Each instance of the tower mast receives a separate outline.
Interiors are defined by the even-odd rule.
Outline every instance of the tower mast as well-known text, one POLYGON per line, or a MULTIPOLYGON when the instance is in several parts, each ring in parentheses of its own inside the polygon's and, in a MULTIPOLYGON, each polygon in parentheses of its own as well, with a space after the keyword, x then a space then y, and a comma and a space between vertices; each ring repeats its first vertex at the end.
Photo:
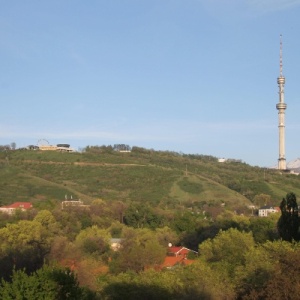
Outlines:
POLYGON ((285 146, 285 111, 287 107, 287 105, 284 101, 284 92, 285 78, 282 71, 283 67, 282 58, 282 35, 280 35, 280 73, 278 79, 277 77, 277 81, 279 89, 279 103, 277 103, 276 108, 278 110, 278 114, 279 126, 278 124, 279 132, 279 152, 278 165, 278 169, 282 170, 286 170, 285 146))

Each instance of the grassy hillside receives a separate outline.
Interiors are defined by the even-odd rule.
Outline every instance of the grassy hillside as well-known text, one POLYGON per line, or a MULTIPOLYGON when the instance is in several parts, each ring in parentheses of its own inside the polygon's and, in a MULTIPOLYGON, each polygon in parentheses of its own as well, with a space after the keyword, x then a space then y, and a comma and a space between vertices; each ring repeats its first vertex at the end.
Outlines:
POLYGON ((36 206, 55 205, 64 200, 66 195, 81 199, 86 203, 91 203, 95 198, 110 201, 120 200, 125 202, 134 201, 144 201, 154 206, 169 207, 178 204, 189 206, 200 206, 204 204, 217 205, 224 203, 229 207, 244 206, 250 204, 254 197, 259 194, 267 194, 271 196, 273 204, 278 204, 285 195, 291 191, 300 196, 300 181, 298 176, 287 174, 281 174, 275 170, 267 170, 240 163, 218 163, 216 159, 210 156, 192 155, 181 155, 177 153, 156 151, 134 147, 131 153, 121 153, 113 151, 106 147, 93 147, 82 153, 63 153, 20 150, 0 153, 0 203, 3 205, 17 201, 32 201, 36 206))

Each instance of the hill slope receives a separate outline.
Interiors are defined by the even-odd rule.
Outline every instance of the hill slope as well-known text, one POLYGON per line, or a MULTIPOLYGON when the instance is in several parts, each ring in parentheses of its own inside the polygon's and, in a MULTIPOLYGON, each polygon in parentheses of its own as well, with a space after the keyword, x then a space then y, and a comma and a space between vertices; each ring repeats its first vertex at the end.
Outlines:
POLYGON ((135 147, 131 153, 123 153, 112 151, 104 147, 94 147, 83 153, 65 153, 18 150, 0 154, 0 200, 2 205, 17 201, 31 201, 36 205, 56 204, 62 201, 67 197, 79 198, 87 204, 98 198, 109 201, 143 201, 155 206, 175 205, 177 203, 183 203, 187 205, 200 205, 204 203, 211 205, 225 203, 225 205, 232 208, 249 205, 255 196, 262 193, 270 195, 274 204, 279 204, 280 200, 289 192, 293 191, 296 195, 300 195, 300 183, 298 175, 281 174, 275 170, 267 170, 238 163, 218 163, 216 159, 210 156, 192 155, 181 155, 177 153, 147 150, 135 147))

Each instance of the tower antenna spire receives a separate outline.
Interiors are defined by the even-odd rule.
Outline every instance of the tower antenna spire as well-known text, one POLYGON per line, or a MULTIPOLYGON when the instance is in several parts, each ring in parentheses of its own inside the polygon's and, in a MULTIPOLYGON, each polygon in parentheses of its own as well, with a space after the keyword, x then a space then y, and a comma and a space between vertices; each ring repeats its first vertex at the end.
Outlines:
POLYGON ((280 73, 278 79, 277 77, 277 81, 279 89, 279 101, 276 106, 276 107, 278 111, 278 118, 279 124, 278 123, 279 132, 279 154, 278 165, 278 169, 282 170, 286 170, 285 146, 285 111, 287 107, 287 105, 284 100, 284 92, 285 78, 283 75, 282 70, 283 66, 282 59, 282 36, 280 33, 280 73))
POLYGON ((282 52, 282 34, 280 34, 280 77, 283 77, 283 67, 282 52))

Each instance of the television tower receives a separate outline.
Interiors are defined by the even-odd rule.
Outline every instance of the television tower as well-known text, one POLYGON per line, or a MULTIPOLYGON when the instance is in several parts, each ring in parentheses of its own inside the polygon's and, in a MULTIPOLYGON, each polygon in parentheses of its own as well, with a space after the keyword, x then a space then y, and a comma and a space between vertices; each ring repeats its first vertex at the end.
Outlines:
POLYGON ((279 149, 278 168, 280 170, 286 170, 285 146, 285 111, 287 107, 287 105, 284 101, 284 92, 285 78, 283 75, 282 70, 283 66, 282 59, 282 35, 280 35, 280 73, 278 79, 277 77, 277 81, 279 89, 279 103, 277 103, 276 108, 278 110, 278 114, 279 126, 278 124, 279 132, 279 149))

